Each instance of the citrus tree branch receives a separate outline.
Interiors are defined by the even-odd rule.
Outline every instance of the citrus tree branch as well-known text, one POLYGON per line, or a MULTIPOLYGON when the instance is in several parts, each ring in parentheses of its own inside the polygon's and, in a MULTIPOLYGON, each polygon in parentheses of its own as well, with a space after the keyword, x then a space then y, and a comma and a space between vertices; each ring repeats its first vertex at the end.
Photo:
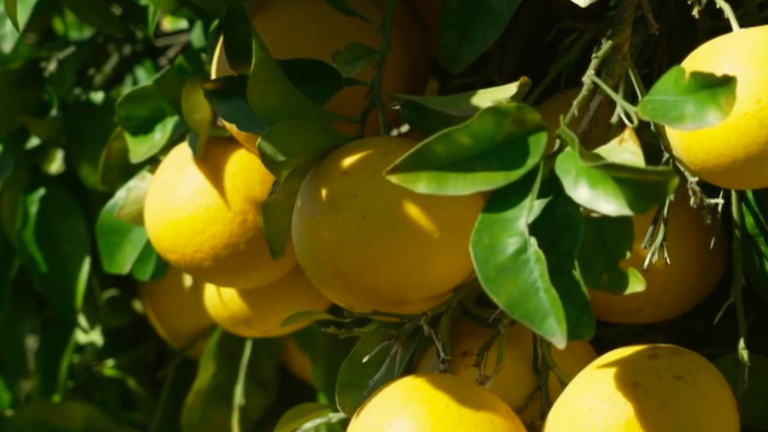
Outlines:
POLYGON ((740 30, 740 26, 738 22, 735 14, 732 8, 729 3, 725 0, 714 0, 717 5, 723 12, 726 17, 730 23, 733 31, 737 31, 740 30))
POLYGON ((385 108, 383 98, 383 79, 388 55, 391 48, 391 32, 394 14, 395 0, 388 0, 384 17, 379 30, 382 36, 382 41, 377 60, 375 74, 372 80, 368 96, 368 103, 361 116, 361 134, 370 115, 375 108, 379 119, 381 134, 387 136, 390 131, 390 127, 385 117, 385 108))

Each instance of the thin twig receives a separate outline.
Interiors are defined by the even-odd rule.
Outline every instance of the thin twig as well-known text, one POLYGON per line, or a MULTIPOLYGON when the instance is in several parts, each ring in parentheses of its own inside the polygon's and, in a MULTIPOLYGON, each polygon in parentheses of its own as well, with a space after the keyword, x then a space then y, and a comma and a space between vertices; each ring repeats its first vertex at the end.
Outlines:
POLYGON ((740 26, 738 22, 735 14, 732 8, 729 3, 725 0, 714 0, 717 5, 723 12, 726 17, 730 23, 733 31, 737 31, 740 30, 740 26))
POLYGON ((385 108, 383 100, 383 79, 388 55, 391 48, 391 32, 394 14, 395 0, 388 0, 384 18, 379 29, 382 34, 381 46, 379 53, 374 76, 371 83, 371 87, 368 96, 368 103, 361 116, 361 134, 364 129, 367 120, 374 108, 377 110, 380 126, 381 135, 389 135, 390 127, 385 116, 385 108))
POLYGON ((658 35, 659 26, 653 17, 652 8, 648 0, 641 0, 641 5, 643 9, 644 15, 646 19, 648 27, 650 33, 658 35))

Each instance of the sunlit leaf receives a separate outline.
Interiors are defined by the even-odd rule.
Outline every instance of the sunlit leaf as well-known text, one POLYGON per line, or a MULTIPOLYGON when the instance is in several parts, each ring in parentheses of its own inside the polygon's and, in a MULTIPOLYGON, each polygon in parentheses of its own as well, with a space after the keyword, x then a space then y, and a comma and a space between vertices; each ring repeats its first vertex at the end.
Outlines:
POLYGON ((202 146, 204 146, 208 138, 214 115, 213 110, 205 96, 204 91, 202 87, 203 79, 199 77, 195 77, 188 80, 182 91, 182 115, 185 122, 192 131, 196 133, 202 146))
POLYGON ((323 416, 332 412, 331 407, 324 403, 312 402, 307 402, 300 405, 296 406, 285 412, 274 429, 274 432, 293 432, 310 420, 323 416))

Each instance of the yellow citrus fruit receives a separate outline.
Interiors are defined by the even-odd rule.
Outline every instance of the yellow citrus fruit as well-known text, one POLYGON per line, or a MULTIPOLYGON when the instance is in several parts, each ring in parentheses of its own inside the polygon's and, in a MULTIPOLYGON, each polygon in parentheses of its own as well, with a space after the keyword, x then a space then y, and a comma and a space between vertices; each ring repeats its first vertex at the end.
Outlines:
POLYGON ((670 263, 663 258, 651 264, 645 273, 641 269, 650 250, 642 248, 642 243, 655 214, 654 210, 633 217, 634 241, 630 257, 619 265, 625 271, 632 267, 641 272, 647 283, 644 291, 622 295, 590 290, 590 297, 595 316, 600 320, 616 323, 632 323, 637 324, 659 322, 674 318, 690 310, 702 301, 716 286, 726 267, 727 247, 722 231, 706 224, 701 210, 690 207, 686 185, 680 185, 669 211, 669 221, 666 233, 666 248, 670 263), (713 250, 710 247, 712 236, 716 235, 713 250))
POLYGON ((480 195, 453 197, 419 194, 386 180, 384 171, 416 143, 406 138, 373 137, 356 141, 338 148, 313 168, 301 187, 294 213, 292 228, 294 245, 298 262, 314 285, 333 302, 353 311, 361 312, 382 311, 394 313, 422 313, 448 297, 453 289, 472 273, 473 267, 469 251, 471 233, 484 202, 480 195))
POLYGON ((283 350, 281 354, 281 360, 288 370, 301 380, 308 384, 312 385, 312 362, 308 355, 303 352, 295 341, 289 337, 284 339, 283 350))
MULTIPOLYGON (((162 279, 140 283, 138 287, 139 296, 149 321, 160 337, 173 347, 179 349, 185 346, 214 324, 203 304, 203 294, 202 283, 174 268, 169 268, 168 272, 162 279)), ((199 358, 205 349, 208 338, 204 338, 197 343, 187 352, 192 357, 199 358)))
POLYGON ((739 412, 734 394, 723 376, 707 359, 692 351, 672 345, 639 345, 617 349, 601 356, 576 376, 554 404, 542 432, 567 432, 578 431, 601 432, 738 432, 740 428, 739 412))
POLYGON ((317 291, 297 265, 289 274, 274 282, 254 289, 244 290, 220 287, 209 283, 204 286, 204 300, 205 308, 216 323, 229 332, 246 338, 260 338, 284 336, 309 325, 308 320, 283 327, 281 325, 284 320, 297 313, 305 311, 313 311, 324 312, 330 305, 330 301, 317 291))
POLYGON ((689 73, 695 71, 733 75, 737 80, 735 104, 731 113, 724 121, 714 126, 688 131, 666 128, 673 152, 691 172, 702 179, 717 186, 732 189, 756 189, 768 187, 768 171, 764 169, 768 164, 768 130, 765 126, 768 122, 768 99, 763 95, 768 88, 768 75, 762 73, 768 60, 768 54, 763 47, 768 41, 768 25, 743 29, 717 37, 696 48, 681 64, 689 73))
MULTIPOLYGON (((561 123, 561 116, 566 116, 570 110, 573 102, 580 92, 582 88, 573 88, 560 92, 552 96, 535 106, 547 126, 549 134, 547 149, 545 154, 549 154, 554 149, 557 133, 561 123)), ((598 125, 593 132, 590 142, 582 142, 581 145, 588 149, 593 149, 605 144, 610 140, 611 132, 611 126, 610 122, 603 122, 598 125)), ((572 132, 577 127, 584 118, 588 110, 588 106, 582 105, 577 115, 570 125, 572 132)))
MULTIPOLYGON (((538 377, 534 369, 534 348, 532 332, 522 324, 513 324, 506 333, 503 363, 496 369, 499 339, 497 339, 488 351, 484 366, 485 374, 496 373, 484 386, 503 400, 525 421, 535 421, 541 418, 541 399, 538 392, 538 377)), ((470 382, 476 382, 480 371, 474 365, 477 352, 492 334, 491 330, 476 324, 467 318, 461 318, 453 324, 450 345, 451 373, 470 382)), ((551 349, 553 359, 565 376, 570 379, 597 357, 595 351, 589 343, 584 341, 571 341, 564 350, 551 349)), ((440 370, 436 349, 434 345, 427 350, 418 363, 416 371, 420 373, 435 372, 440 370)), ((553 401, 563 390, 555 373, 551 373, 549 379, 549 394, 553 401)))
POLYGON ((283 258, 276 261, 271 257, 262 227, 261 206, 272 190, 274 177, 263 165, 258 156, 246 150, 233 139, 210 138, 200 158, 196 161, 187 143, 182 143, 173 148, 158 167, 147 191, 144 212, 145 225, 151 242, 159 254, 174 266, 202 280, 223 286, 242 288, 256 287, 273 282, 290 271, 296 264, 292 248, 288 247, 283 258))
POLYGON ((499 398, 487 390, 452 375, 434 373, 408 375, 388 383, 372 395, 357 411, 351 419, 347 432, 423 432, 427 431, 444 432, 526 432, 525 427, 515 413, 499 398))
MULTIPOLYGON (((378 50, 381 45, 381 35, 377 33, 378 25, 383 16, 383 10, 371 0, 347 0, 349 6, 372 21, 368 23, 357 17, 344 16, 335 10, 324 0, 251 0, 247 4, 251 19, 272 56, 277 59, 310 58, 331 63, 334 52, 341 50, 351 43, 358 42, 378 50)), ((405 8, 397 8, 392 30, 391 50, 387 58, 383 84, 383 93, 387 102, 392 102, 387 93, 421 94, 426 85, 430 71, 429 51, 411 12, 405 8)), ((351 118, 359 117, 367 103, 368 86, 355 86, 342 89, 324 107, 330 111, 351 118)), ((228 65, 221 40, 214 59, 212 78, 234 74, 228 65)), ((258 137, 236 131, 234 135, 246 146, 255 150, 258 137)), ((378 115, 373 112, 365 128, 366 135, 379 134, 378 115)), ((371 65, 360 72, 354 78, 367 82, 374 76, 375 66, 371 65)), ((341 132, 355 134, 359 128, 354 124, 338 122, 337 126, 341 132)), ((388 110, 389 122, 396 118, 396 111, 388 110)), ((231 130, 236 128, 232 125, 225 125, 231 130)))

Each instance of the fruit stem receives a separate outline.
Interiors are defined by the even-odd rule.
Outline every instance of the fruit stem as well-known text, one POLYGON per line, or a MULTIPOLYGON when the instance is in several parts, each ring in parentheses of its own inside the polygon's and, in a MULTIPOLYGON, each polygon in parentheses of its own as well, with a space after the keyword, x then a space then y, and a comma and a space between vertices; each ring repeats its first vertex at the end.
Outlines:
POLYGON ((725 0, 714 0, 717 5, 723 12, 726 17, 729 21, 734 32, 740 30, 740 26, 738 22, 735 14, 732 8, 729 3, 725 0))
POLYGON ((737 316, 739 332, 739 340, 737 350, 740 368, 740 373, 737 392, 740 401, 748 385, 749 369, 750 363, 749 352, 746 346, 746 338, 748 330, 748 325, 743 297, 743 287, 745 283, 744 271, 742 257, 742 222, 741 199, 738 191, 731 190, 732 203, 733 227, 733 242, 732 246, 733 264, 733 281, 731 289, 731 301, 735 304, 737 316))
POLYGON ((633 128, 639 126, 639 119, 637 115, 637 108, 625 100, 615 92, 593 72, 588 75, 589 79, 599 86, 617 104, 617 109, 619 113, 624 112, 630 115, 632 123, 627 125, 633 128))
MULTIPOLYGON (((476 381, 479 385, 484 385, 494 376, 486 374, 485 368, 488 352, 502 332, 502 328, 500 324, 492 331, 490 335, 477 350, 473 367, 477 368, 478 371, 476 381)), ((503 350, 503 347, 498 347, 497 351, 503 350)))
POLYGON ((379 31, 382 35, 382 40, 375 72, 368 95, 368 103, 361 116, 361 129, 360 133, 362 134, 367 120, 374 108, 376 109, 379 120, 381 135, 387 136, 390 132, 390 127, 384 115, 385 109, 382 96, 383 88, 383 79, 388 55, 391 48, 391 34, 395 3, 395 0, 388 0, 384 17, 380 25, 379 31))

